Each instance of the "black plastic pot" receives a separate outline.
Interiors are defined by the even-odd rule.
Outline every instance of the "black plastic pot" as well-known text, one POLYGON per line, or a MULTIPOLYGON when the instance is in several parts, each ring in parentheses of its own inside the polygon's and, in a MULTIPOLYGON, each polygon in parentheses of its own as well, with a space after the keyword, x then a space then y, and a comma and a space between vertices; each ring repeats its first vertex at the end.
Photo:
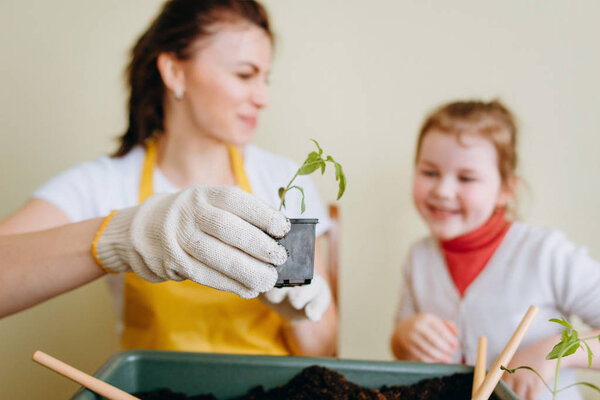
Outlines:
POLYGON ((282 265, 277 267, 278 275, 278 279, 275 287, 283 287, 310 284, 313 277, 315 248, 315 230, 318 219, 301 218, 299 219, 290 219, 291 225, 290 232, 283 238, 279 242, 286 248, 288 255, 287 261, 282 265))

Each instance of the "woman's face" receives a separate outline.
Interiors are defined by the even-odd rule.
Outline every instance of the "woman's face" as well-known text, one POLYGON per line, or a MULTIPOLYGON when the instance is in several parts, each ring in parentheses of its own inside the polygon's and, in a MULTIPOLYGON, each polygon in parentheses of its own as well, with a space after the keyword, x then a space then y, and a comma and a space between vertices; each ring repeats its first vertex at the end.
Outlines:
POLYGON ((268 104, 267 81, 271 63, 271 40, 261 28, 249 23, 229 23, 216 25, 216 32, 194 44, 196 48, 191 58, 180 62, 182 71, 184 95, 178 102, 183 109, 181 114, 194 131, 220 141, 236 145, 244 145, 251 141, 257 124, 259 111, 268 104))
POLYGON ((424 137, 417 162, 413 185, 413 199, 419 213, 428 226, 433 236, 442 240, 448 240, 470 232, 485 223, 497 207, 505 205, 510 194, 502 184, 497 161, 497 153, 492 141, 475 134, 463 134, 459 140, 456 136, 432 130, 424 137))

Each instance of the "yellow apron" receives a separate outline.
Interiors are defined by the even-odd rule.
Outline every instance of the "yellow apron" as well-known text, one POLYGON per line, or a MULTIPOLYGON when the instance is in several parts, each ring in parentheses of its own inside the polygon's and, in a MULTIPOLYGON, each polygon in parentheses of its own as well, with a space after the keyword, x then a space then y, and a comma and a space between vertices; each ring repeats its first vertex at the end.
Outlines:
MULTIPOLYGON (((126 349, 152 349, 228 353, 289 355, 290 352, 285 344, 282 331, 283 319, 275 312, 263 304, 258 299, 246 300, 234 294, 218 290, 189 281, 176 282, 170 281, 154 284, 148 282, 129 272, 125 277, 122 347, 126 349)), ((156 142, 152 141, 148 144, 139 189, 139 201, 142 202, 153 193, 153 171, 156 164, 156 142)), ((236 184, 251 194, 251 189, 243 167, 242 156, 237 148, 228 146, 236 184)))

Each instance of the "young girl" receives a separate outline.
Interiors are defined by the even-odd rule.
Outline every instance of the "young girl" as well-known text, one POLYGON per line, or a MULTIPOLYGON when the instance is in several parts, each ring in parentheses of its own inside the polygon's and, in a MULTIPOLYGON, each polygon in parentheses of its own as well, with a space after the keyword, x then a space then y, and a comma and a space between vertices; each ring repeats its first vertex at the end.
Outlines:
MULTIPOLYGON (((431 236, 416 243, 411 249, 404 268, 404 290, 391 343, 393 352, 397 359, 439 363, 475 363, 478 338, 485 335, 488 339, 487 368, 491 366, 508 341, 530 305, 537 305, 540 309, 539 314, 527 332, 510 366, 528 365, 536 369, 549 382, 554 375, 555 361, 546 361, 545 356, 559 340, 560 327, 547 321, 551 318, 576 315, 595 329, 584 336, 599 335, 600 329, 600 264, 588 256, 586 250, 570 242, 557 230, 532 227, 518 221, 509 221, 506 209, 516 187, 516 125, 510 111, 498 101, 488 102, 457 102, 442 106, 426 119, 418 137, 413 192, 415 206, 431 232, 431 236)), ((526 370, 512 375, 504 375, 505 382, 523 399, 539 399, 549 393, 536 375, 526 370)), ((562 360, 559 388, 574 382, 574 372, 569 367, 587 367, 587 356, 581 351, 562 360)), ((577 390, 573 388, 562 393, 569 399, 580 398, 577 390)), ((598 341, 591 346, 597 355, 600 351, 598 341)), ((600 370, 600 362, 596 358, 592 367, 600 370)))

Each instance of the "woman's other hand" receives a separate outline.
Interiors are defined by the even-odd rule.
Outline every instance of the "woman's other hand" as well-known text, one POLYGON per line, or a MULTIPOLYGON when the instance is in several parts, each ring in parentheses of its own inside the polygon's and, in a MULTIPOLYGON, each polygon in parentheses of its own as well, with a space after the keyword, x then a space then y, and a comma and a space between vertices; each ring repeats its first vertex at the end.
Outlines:
POLYGON ((328 307, 332 298, 328 283, 322 278, 319 275, 315 274, 310 284, 301 286, 291 287, 275 288, 261 295, 260 299, 266 304, 277 312, 287 320, 291 322, 303 321, 307 319, 314 322, 320 321, 328 307))

